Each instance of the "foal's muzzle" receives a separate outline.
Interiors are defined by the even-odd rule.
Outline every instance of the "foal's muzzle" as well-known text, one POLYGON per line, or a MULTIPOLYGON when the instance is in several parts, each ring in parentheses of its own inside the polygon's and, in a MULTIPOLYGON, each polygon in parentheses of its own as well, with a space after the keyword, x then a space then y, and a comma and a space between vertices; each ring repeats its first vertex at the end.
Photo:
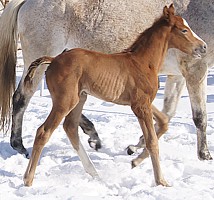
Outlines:
POLYGON ((193 56, 196 58, 201 58, 206 55, 207 51, 207 44, 205 43, 198 45, 195 49, 193 53, 193 56))

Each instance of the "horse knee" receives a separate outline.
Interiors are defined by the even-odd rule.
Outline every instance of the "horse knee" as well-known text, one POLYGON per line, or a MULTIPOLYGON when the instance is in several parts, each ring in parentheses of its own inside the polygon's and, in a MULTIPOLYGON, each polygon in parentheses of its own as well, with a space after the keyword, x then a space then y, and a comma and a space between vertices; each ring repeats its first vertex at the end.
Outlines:
POLYGON ((197 112, 193 113, 193 120, 195 124, 196 127, 202 131, 203 131, 205 130, 207 125, 206 118, 206 114, 201 112, 197 112))

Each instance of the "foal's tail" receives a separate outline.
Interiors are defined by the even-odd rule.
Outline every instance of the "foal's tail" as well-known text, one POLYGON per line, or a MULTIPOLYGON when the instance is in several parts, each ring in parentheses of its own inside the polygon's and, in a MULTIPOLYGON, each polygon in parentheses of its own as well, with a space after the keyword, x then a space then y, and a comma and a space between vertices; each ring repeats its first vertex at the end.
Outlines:
POLYGON ((35 75, 37 69, 40 65, 45 64, 51 64, 51 63, 54 58, 52 57, 45 56, 40 58, 39 58, 32 62, 28 69, 27 74, 24 80, 24 85, 31 83, 29 84, 31 84, 35 75))
POLYGON ((16 73, 15 75, 16 60, 17 42, 18 38, 17 29, 17 17, 19 10, 25 1, 23 0, 14 0, 9 2, 0 17, 0 130, 8 127, 10 120, 10 112, 12 95, 14 91, 15 87, 15 81, 16 73))

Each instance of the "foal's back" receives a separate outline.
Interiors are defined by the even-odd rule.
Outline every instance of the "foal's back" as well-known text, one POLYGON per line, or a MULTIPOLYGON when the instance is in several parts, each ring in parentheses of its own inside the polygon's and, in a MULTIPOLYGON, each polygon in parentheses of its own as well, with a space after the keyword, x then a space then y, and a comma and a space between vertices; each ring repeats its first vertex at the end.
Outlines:
POLYGON ((65 88, 67 89, 66 85, 72 90, 77 89, 79 95, 83 92, 87 93, 104 100, 124 105, 130 105, 131 98, 131 94, 136 90, 136 86, 143 82, 142 88, 146 87, 147 88, 151 87, 150 80, 147 76, 146 69, 143 73, 140 71, 139 64, 132 58, 131 54, 127 53, 108 54, 104 54, 99 52, 91 51, 83 49, 73 49, 59 55, 53 60, 46 73, 49 88, 50 92, 54 90, 55 87, 61 87, 59 91, 63 92, 65 88))
MULTIPOLYGON (((56 86, 62 85, 62 92, 64 85, 68 85, 72 89, 77 88, 79 96, 83 92, 87 93, 107 101, 114 101, 119 98, 123 94, 128 81, 130 75, 128 66, 129 60, 125 54, 105 54, 97 52, 81 49, 73 49, 63 53, 56 57, 53 61, 49 67, 47 71, 47 78, 49 89, 50 89, 56 86)), ((129 102, 123 102, 126 104, 129 102)))

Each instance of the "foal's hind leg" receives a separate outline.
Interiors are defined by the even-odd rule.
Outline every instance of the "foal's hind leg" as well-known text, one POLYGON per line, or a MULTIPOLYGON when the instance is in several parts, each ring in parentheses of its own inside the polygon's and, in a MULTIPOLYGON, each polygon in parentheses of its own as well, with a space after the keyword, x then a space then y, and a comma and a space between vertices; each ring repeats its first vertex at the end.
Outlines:
POLYGON ((66 133, 72 145, 77 152, 78 155, 80 159, 81 160, 85 170, 88 173, 93 177, 98 177, 98 174, 86 152, 79 138, 78 131, 78 125, 79 121, 83 106, 86 100, 86 95, 82 95, 80 98, 80 100, 76 107, 66 116, 63 126, 66 133))
MULTIPOLYGON (((33 84, 27 88, 24 86, 23 81, 25 76, 23 76, 13 96, 13 106, 12 121, 11 136, 10 141, 12 148, 16 150, 17 152, 21 154, 25 154, 26 157, 29 158, 29 154, 28 152, 23 145, 22 136, 22 130, 23 116, 26 109, 31 98, 37 89, 38 85, 41 80, 44 73, 44 69, 42 66, 37 72, 33 80, 33 84)), ((100 148, 101 148, 100 140, 92 122, 89 121, 86 117, 82 115, 81 117, 80 124, 81 128, 83 129, 86 134, 90 136, 90 137, 89 141, 91 138, 95 144, 95 148, 96 150, 100 148)), ((91 143, 90 146, 92 147, 91 143)))
POLYGON ((64 109, 57 110, 58 106, 53 106, 52 110, 48 117, 44 123, 44 124, 40 126, 37 131, 34 143, 31 157, 29 161, 29 163, 24 176, 24 184, 27 186, 31 186, 33 181, 36 168, 39 159, 42 151, 45 145, 48 141, 53 132, 57 127, 63 118, 68 112, 68 110, 64 109))

